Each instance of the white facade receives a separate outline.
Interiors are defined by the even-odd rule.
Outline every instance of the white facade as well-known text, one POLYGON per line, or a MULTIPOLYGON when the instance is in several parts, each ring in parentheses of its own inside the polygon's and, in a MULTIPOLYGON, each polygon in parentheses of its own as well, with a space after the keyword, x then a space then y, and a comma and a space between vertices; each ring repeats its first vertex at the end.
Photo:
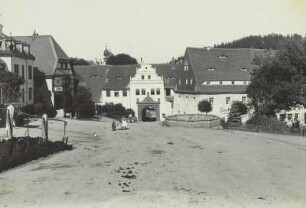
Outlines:
POLYGON ((33 72, 33 60, 29 59, 21 58, 13 56, 9 56, 11 57, 0 57, 6 64, 9 72, 15 73, 22 77, 24 80, 24 84, 20 86, 20 94, 19 103, 22 107, 23 106, 34 103, 34 85, 33 81, 34 77, 33 72))
POLYGON ((196 114, 201 113, 198 109, 198 103, 203 100, 206 100, 210 102, 212 106, 212 111, 208 113, 211 114, 227 119, 230 108, 233 101, 240 101, 246 103, 247 101, 247 94, 191 94, 175 93, 174 98, 174 114, 196 114))
MULTIPOLYGON (((100 104, 111 103, 120 103, 126 108, 130 108, 134 110, 137 115, 138 107, 137 102, 141 102, 148 96, 152 98, 156 102, 160 102, 159 108, 160 110, 160 118, 163 114, 170 115, 172 111, 172 107, 171 102, 167 102, 165 97, 166 95, 166 90, 165 90, 163 77, 158 75, 155 68, 154 68, 149 64, 142 64, 140 68, 136 69, 136 73, 134 77, 130 77, 129 85, 126 89, 116 90, 102 90, 100 104)), ((170 96, 174 94, 173 90, 170 90, 170 96)))

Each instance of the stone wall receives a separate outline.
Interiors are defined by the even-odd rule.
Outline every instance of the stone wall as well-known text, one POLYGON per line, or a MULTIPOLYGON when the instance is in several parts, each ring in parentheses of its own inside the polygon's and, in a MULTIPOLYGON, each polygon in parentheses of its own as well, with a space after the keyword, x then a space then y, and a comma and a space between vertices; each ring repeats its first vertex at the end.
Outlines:
POLYGON ((0 172, 16 166, 39 158, 44 157, 50 154, 65 150, 72 150, 72 145, 67 145, 63 142, 59 141, 53 142, 44 140, 43 138, 38 137, 34 138, 28 137, 20 137, 18 138, 14 138, 0 142, 0 172))

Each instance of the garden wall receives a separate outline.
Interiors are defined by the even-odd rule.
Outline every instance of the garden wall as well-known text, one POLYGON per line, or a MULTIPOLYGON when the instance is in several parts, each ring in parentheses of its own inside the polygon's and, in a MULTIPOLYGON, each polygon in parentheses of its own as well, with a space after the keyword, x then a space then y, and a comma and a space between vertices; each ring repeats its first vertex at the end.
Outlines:
POLYGON ((71 150, 72 146, 60 141, 55 142, 47 141, 42 138, 38 137, 34 138, 28 137, 21 137, 17 138, 13 138, 8 140, 3 140, 0 143, 0 172, 16 166, 39 158, 44 157, 50 154, 65 150, 71 150))
POLYGON ((168 116, 165 120, 166 125, 171 126, 184 127, 203 128, 208 128, 220 126, 221 122, 219 117, 211 115, 195 114, 188 114, 184 115, 178 115, 168 116))

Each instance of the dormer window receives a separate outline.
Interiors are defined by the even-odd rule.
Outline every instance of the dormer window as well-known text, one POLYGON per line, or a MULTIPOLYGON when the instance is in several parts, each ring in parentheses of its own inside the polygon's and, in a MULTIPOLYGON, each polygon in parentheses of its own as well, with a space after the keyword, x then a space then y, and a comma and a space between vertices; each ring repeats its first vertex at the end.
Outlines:
POLYGON ((218 57, 221 59, 226 59, 227 57, 227 56, 223 54, 218 57))
POLYGON ((187 60, 184 62, 184 71, 188 71, 189 67, 189 64, 187 60))
POLYGON ((248 70, 248 68, 241 68, 241 71, 247 72, 248 70))
POLYGON ((91 78, 96 79, 101 77, 98 75, 92 75, 91 78))
POLYGON ((215 68, 211 67, 206 69, 208 70, 206 71, 215 71, 215 68))

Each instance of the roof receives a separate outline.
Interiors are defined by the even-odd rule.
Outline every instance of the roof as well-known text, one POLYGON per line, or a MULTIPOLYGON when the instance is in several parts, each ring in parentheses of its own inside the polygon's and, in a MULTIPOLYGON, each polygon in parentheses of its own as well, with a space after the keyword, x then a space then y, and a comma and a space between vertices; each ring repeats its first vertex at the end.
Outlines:
POLYGON ((102 89, 104 86, 106 78, 105 76, 106 74, 106 68, 102 66, 90 65, 86 66, 75 66, 74 70, 75 72, 76 77, 79 81, 79 84, 85 86, 92 94, 92 100, 95 102, 100 102, 101 93, 102 89))
POLYGON ((240 92, 243 90, 241 86, 215 86, 203 86, 202 83, 206 81, 249 81, 251 78, 251 74, 256 66, 252 64, 255 56, 264 54, 266 50, 256 49, 251 49, 247 48, 243 49, 228 49, 214 48, 210 49, 204 48, 187 48, 185 58, 189 59, 189 63, 193 71, 197 86, 196 88, 198 92, 205 93, 213 93, 240 92))
POLYGON ((7 67, 6 63, 2 60, 1 59, 0 57, 0 71, 2 69, 6 69, 7 67))
POLYGON ((155 101, 148 95, 141 101, 140 102, 137 98, 137 103, 148 104, 160 103, 160 101, 155 101))
POLYGON ((34 63, 36 67, 37 67, 47 75, 53 75, 57 65, 58 60, 60 59, 69 61, 70 59, 67 55, 51 35, 36 35, 34 36, 15 36, 14 38, 17 40, 28 43, 31 47, 31 52, 35 57, 36 59, 34 63))
MULTIPOLYGON (((93 101, 98 102, 100 99, 102 89, 103 90, 121 90, 129 88, 130 78, 136 74, 136 69, 140 67, 140 65, 97 65, 99 66, 92 65, 87 66, 75 66, 75 71, 76 75, 80 82, 90 89, 91 93, 92 93, 93 101)), ((176 77, 179 69, 179 65, 163 64, 152 64, 152 66, 156 68, 156 71, 159 76, 163 76, 165 85, 165 88, 174 88, 175 82, 176 77)))

